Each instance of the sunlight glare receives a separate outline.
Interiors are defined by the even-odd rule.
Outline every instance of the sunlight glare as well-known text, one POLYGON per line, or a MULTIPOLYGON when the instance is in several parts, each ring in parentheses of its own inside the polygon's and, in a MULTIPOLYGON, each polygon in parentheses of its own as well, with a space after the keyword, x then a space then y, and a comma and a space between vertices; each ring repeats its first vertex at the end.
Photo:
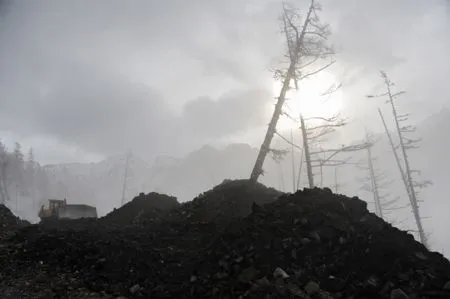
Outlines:
MULTIPOLYGON (((339 113, 342 108, 343 98, 341 89, 336 90, 330 94, 324 95, 332 86, 338 86, 339 84, 334 75, 325 71, 318 74, 313 78, 300 81, 298 91, 294 89, 288 92, 283 110, 290 116, 282 115, 280 119, 277 127, 283 130, 298 127, 298 123, 289 117, 299 119, 299 115, 302 114, 305 118, 316 117, 330 117, 339 113)), ((277 81, 274 83, 273 92, 275 97, 278 97, 281 89, 281 82, 277 81)))

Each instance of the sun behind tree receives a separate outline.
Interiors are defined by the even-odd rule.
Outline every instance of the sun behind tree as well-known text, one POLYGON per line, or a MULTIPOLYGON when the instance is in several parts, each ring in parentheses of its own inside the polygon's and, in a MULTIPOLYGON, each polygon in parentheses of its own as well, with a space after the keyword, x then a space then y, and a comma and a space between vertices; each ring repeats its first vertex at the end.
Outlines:
MULTIPOLYGON (((302 114, 305 118, 320 117, 330 117, 339 114, 343 108, 343 94, 338 81, 332 72, 324 71, 316 75, 316 77, 299 82, 299 87, 298 91, 294 89, 288 92, 285 104, 283 108, 284 115, 280 119, 277 126, 278 130, 287 130, 293 128, 298 128, 299 124, 299 115, 302 114)), ((278 95, 281 88, 281 82, 274 82, 273 91, 274 96, 278 95)))

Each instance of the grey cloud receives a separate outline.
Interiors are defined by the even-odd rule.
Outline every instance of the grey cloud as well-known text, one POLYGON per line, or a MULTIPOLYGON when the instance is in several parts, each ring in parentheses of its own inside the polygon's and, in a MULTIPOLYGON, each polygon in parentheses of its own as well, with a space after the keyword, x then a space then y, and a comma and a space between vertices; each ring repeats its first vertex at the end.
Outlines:
POLYGON ((427 116, 444 105, 448 105, 448 100, 442 96, 449 92, 448 87, 442 80, 450 75, 450 61, 446 57, 450 43, 449 13, 444 9, 449 2, 445 0, 421 1, 420 0, 380 1, 338 1, 326 0, 324 4, 324 10, 334 23, 332 40, 339 51, 338 58, 338 67, 334 70, 344 85, 346 113, 352 117, 359 118, 358 123, 359 128, 365 125, 379 124, 375 108, 384 105, 382 100, 368 102, 365 98, 366 94, 382 92, 382 84, 379 74, 379 70, 386 70, 399 89, 407 90, 408 92, 403 101, 405 110, 412 113, 416 118, 415 122, 427 116))
MULTIPOLYGON (((198 143, 213 138, 244 136, 238 128, 251 129, 268 121, 264 108, 270 99, 264 90, 271 89, 271 75, 268 69, 279 61, 283 46, 277 16, 280 8, 278 0, 215 0, 121 1, 17 0, 12 2, 1 19, 0 36, 0 129, 51 136, 71 144, 107 153, 123 147, 135 147, 146 153, 169 152, 172 147, 184 152, 193 138, 198 143)), ((393 79, 400 78, 398 84, 417 96, 414 100, 421 101, 431 88, 435 103, 448 90, 442 79, 448 77, 448 62, 444 55, 448 50, 448 26, 443 29, 443 1, 388 1, 323 0, 324 17, 334 27, 332 41, 340 51, 338 65, 333 71, 343 80, 347 110, 354 113, 373 109, 360 99, 379 82, 378 69, 383 68, 392 73, 393 79), (349 80, 348 74, 353 74, 354 81, 349 80), (415 69, 427 70, 418 73, 415 69)))
MULTIPOLYGON (((53 79, 53 84, 40 96, 36 96, 37 92, 29 91, 29 97, 25 95, 9 103, 9 109, 0 112, 15 111, 15 118, 8 120, 2 117, 2 127, 19 130, 24 134, 46 134, 68 143, 86 147, 93 151, 108 152, 121 144, 129 143, 131 146, 136 143, 137 135, 153 127, 164 124, 165 115, 170 115, 170 111, 165 107, 162 97, 147 87, 135 85, 107 70, 99 71, 94 71, 75 65, 66 64, 62 67, 70 67, 70 72, 53 79)), ((142 136, 143 139, 150 138, 159 139, 160 130, 151 130, 147 137, 142 136)))
POLYGON ((227 94, 217 100, 210 99, 204 100, 199 99, 187 102, 182 115, 178 115, 165 101, 162 95, 146 86, 130 82, 125 78, 109 69, 100 69, 92 70, 88 67, 78 64, 68 63, 59 67, 71 70, 61 74, 56 68, 52 73, 60 75, 50 76, 52 84, 45 90, 30 90, 14 101, 5 101, 2 106, 7 109, 0 110, 0 126, 28 135, 39 134, 52 136, 58 140, 95 152, 111 154, 133 148, 146 155, 153 155, 189 145, 190 139, 195 140, 201 137, 222 137, 258 125, 262 121, 261 112, 270 97, 266 93, 258 91, 241 91, 227 94), (14 117, 8 118, 12 110, 14 117), (34 96, 40 91, 40 97, 34 96))
POLYGON ((389 1, 385 0, 377 1, 360 1, 346 0, 337 2, 329 0, 326 3, 327 10, 335 12, 334 17, 335 22, 333 28, 334 33, 332 37, 333 42, 337 44, 338 48, 341 52, 341 57, 345 59, 351 59, 354 64, 361 64, 374 67, 383 68, 395 66, 400 63, 405 62, 404 55, 401 50, 405 50, 405 43, 415 38, 416 33, 420 28, 424 16, 433 12, 442 0, 432 1, 409 0, 389 1))
MULTIPOLYGON (((214 99, 235 89, 246 91, 249 87, 237 82, 246 69, 254 69, 259 59, 249 67, 239 61, 240 55, 234 58, 227 57, 225 53, 230 53, 230 41, 221 37, 221 23, 229 23, 227 31, 234 32, 240 25, 233 25, 233 18, 244 18, 235 2, 229 8, 220 1, 166 1, 162 2, 136 1, 131 5, 122 1, 14 1, 8 9, 0 33, 2 44, 0 51, 0 99, 1 129, 13 131, 20 134, 50 136, 60 141, 92 151, 108 154, 131 147, 150 155, 188 147, 191 139, 197 140, 204 135, 211 136, 211 131, 195 130, 198 113, 193 112, 177 116, 186 103, 202 94, 214 99), (213 52, 214 44, 208 44, 214 37, 223 44, 222 50, 213 52), (224 59, 215 69, 207 65, 215 61, 214 57, 224 59), (195 57, 196 49, 204 49, 203 55, 195 57), (222 70, 220 64, 229 66, 230 71, 222 70), (180 137, 178 127, 186 127, 180 137)), ((226 97, 217 101, 210 100, 203 109, 200 103, 187 105, 202 110, 212 105, 216 107, 209 110, 218 121, 214 127, 220 130, 214 136, 233 133, 241 127, 249 127, 253 121, 259 123, 261 117, 253 115, 244 118, 241 114, 232 115, 230 105, 238 105, 240 111, 252 111, 258 114, 262 109, 247 109, 235 98, 226 97), (217 113, 218 106, 224 113, 217 113)), ((245 53, 251 44, 244 47, 233 47, 237 53, 245 53)), ((240 98, 246 103, 255 103, 247 95, 240 98)))
POLYGON ((266 110, 268 104, 272 98, 270 91, 254 90, 244 91, 231 92, 214 101, 206 97, 201 97, 186 104, 183 111, 183 119, 193 132, 207 136, 214 136, 219 138, 253 128, 266 122, 264 111, 266 110))

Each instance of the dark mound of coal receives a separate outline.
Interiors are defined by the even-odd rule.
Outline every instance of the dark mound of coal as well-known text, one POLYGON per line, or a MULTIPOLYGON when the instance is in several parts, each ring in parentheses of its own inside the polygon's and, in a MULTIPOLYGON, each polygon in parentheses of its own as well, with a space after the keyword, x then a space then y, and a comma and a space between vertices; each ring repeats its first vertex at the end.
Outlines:
POLYGON ((148 194, 141 193, 131 201, 127 203, 118 209, 115 209, 100 220, 108 223, 120 225, 124 225, 137 224, 143 221, 148 221, 161 218, 164 213, 177 207, 180 205, 175 197, 170 196, 153 192, 148 194))
MULTIPOLYGON (((241 218, 239 213, 232 213, 225 226, 213 221, 200 222, 201 216, 215 221, 214 214, 228 204, 219 195, 233 200, 232 194, 245 194, 254 199, 261 197, 244 182, 238 181, 224 184, 207 193, 216 203, 192 205, 174 210, 191 212, 193 216, 174 220, 172 212, 150 226, 134 225, 119 226, 93 225, 89 228, 76 230, 65 228, 46 230, 39 226, 26 227, 9 239, 9 243, 0 247, 0 292, 12 294, 19 298, 25 293, 33 295, 25 298, 71 298, 83 290, 104 296, 134 298, 359 298, 450 298, 450 263, 440 254, 430 252, 410 235, 395 228, 367 211, 366 204, 358 199, 335 195, 326 189, 307 189, 292 195, 282 195, 274 202, 264 205, 250 204, 250 215, 241 218)), ((196 201, 203 202, 202 195, 196 201)))
POLYGON ((190 202, 185 203, 178 209, 171 213, 171 220, 187 219, 190 221, 223 223, 233 219, 248 216, 251 212, 251 208, 254 203, 262 205, 275 201, 282 193, 273 188, 269 188, 259 183, 254 184, 247 180, 225 180, 224 182, 210 190, 200 195, 190 202))
POLYGON ((5 237, 15 230, 24 226, 29 225, 28 221, 24 221, 14 215, 5 205, 1 204, 0 205, 0 239, 4 238, 5 237))
POLYGON ((210 297, 233 297, 233 294, 245 294, 247 298, 261 298, 269 294, 273 298, 450 298, 450 262, 440 254, 429 252, 423 245, 415 241, 413 236, 397 229, 367 211, 365 202, 355 198, 333 195, 330 190, 306 189, 291 196, 283 196, 275 202, 261 207, 254 207, 253 212, 249 217, 233 224, 216 239, 214 244, 203 254, 204 260, 196 266, 197 271, 194 284, 194 294, 210 297))

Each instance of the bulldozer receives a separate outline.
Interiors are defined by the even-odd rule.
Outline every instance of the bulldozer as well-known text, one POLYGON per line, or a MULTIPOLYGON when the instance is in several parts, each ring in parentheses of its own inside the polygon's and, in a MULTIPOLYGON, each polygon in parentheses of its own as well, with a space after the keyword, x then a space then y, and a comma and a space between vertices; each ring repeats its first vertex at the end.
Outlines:
POLYGON ((66 199, 62 200, 52 199, 48 199, 48 206, 42 205, 38 215, 41 221, 55 219, 68 219, 91 218, 97 218, 97 212, 96 208, 88 205, 82 204, 68 204, 66 199))

